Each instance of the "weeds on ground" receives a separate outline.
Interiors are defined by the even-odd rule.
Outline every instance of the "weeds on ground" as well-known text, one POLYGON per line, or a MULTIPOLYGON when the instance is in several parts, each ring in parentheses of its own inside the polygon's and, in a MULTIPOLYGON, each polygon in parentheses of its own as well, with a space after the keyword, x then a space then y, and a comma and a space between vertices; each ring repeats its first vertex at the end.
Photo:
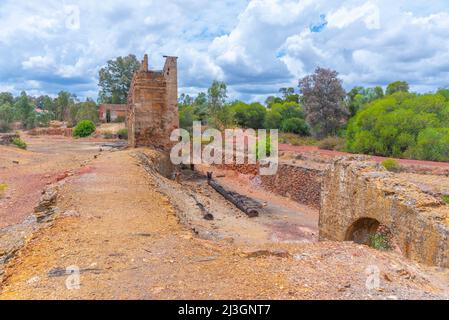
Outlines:
POLYGON ((442 199, 444 203, 449 204, 449 195, 444 195, 443 194, 442 199))
POLYGON ((335 136, 329 136, 319 141, 317 145, 321 149, 328 150, 343 151, 345 148, 345 139, 341 137, 335 136))
POLYGON ((370 236, 370 246, 375 249, 384 251, 392 249, 391 248, 391 247, 389 239, 387 235, 378 231, 370 236))
POLYGON ((125 128, 123 129, 118 130, 117 134, 119 139, 126 140, 128 139, 128 130, 125 128))
POLYGON ((283 143, 290 144, 295 146, 304 145, 316 145, 318 141, 315 138, 306 136, 301 136, 296 134, 290 133, 279 133, 279 143, 283 143))
POLYGON ((103 132, 103 137, 106 139, 113 139, 114 137, 113 133, 110 131, 107 131, 103 132))
POLYGON ((393 159, 385 159, 381 164, 385 169, 391 172, 396 172, 400 170, 400 165, 397 160, 393 159))
POLYGON ((3 183, 0 183, 0 199, 3 198, 4 194, 8 187, 7 184, 3 183))
POLYGON ((14 138, 12 141, 12 144, 16 146, 21 149, 27 149, 27 145, 22 139, 18 138, 14 138))

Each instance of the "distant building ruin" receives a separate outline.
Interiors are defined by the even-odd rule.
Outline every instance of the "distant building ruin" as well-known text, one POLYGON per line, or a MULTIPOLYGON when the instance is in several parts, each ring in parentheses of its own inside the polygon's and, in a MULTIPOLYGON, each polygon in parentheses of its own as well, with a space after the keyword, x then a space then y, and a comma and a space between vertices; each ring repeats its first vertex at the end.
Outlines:
POLYGON ((122 122, 126 119, 127 105, 125 104, 100 104, 99 107, 99 121, 107 123, 119 121, 122 122))
POLYGON ((166 57, 164 68, 160 71, 151 71, 148 67, 148 56, 145 54, 141 67, 138 71, 134 73, 128 96, 127 114, 128 142, 131 147, 148 146, 164 150, 168 150, 172 144, 170 137, 172 131, 179 127, 179 121, 177 99, 178 101, 177 68, 177 57, 166 57))

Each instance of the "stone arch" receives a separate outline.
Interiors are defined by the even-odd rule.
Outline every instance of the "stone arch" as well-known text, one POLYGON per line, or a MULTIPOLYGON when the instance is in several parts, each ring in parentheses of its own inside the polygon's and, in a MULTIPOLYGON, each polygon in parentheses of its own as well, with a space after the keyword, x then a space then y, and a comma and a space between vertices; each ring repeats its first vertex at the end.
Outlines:
POLYGON ((355 243, 364 244, 368 245, 370 241, 370 236, 376 232, 381 224, 379 221, 373 218, 365 217, 358 219, 352 223, 349 227, 346 232, 345 241, 354 241, 355 243))

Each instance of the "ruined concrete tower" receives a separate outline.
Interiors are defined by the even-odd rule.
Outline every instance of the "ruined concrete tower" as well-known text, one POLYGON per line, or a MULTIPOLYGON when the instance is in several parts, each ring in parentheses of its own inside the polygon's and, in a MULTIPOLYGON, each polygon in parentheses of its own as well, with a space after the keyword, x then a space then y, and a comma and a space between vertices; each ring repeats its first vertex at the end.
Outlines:
POLYGON ((145 54, 141 67, 134 75, 132 81, 128 97, 127 118, 128 135, 129 145, 133 147, 144 146, 148 146, 168 151, 173 143, 170 140, 170 135, 173 130, 179 127, 179 121, 177 101, 178 97, 177 72, 177 57, 166 57, 164 68, 160 71, 150 71, 148 65, 148 56, 145 54))

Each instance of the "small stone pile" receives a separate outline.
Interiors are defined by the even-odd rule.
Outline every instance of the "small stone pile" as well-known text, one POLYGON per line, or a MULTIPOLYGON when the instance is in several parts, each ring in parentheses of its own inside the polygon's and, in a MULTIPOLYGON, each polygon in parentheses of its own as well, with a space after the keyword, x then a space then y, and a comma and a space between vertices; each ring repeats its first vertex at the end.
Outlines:
POLYGON ((14 139, 19 138, 19 135, 14 133, 6 133, 4 134, 0 134, 0 145, 7 145, 11 144, 14 139))

